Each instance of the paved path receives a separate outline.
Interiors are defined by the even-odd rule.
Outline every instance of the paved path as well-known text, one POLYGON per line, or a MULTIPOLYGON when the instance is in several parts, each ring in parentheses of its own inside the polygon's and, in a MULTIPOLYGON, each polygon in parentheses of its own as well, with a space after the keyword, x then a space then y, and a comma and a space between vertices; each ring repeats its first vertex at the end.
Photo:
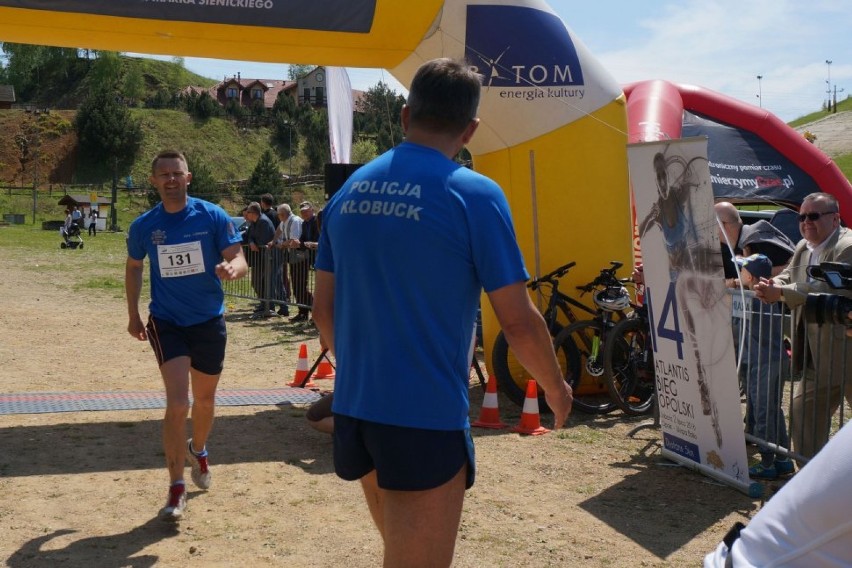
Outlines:
POLYGON ((841 155, 852 153, 852 112, 847 111, 832 114, 813 122, 797 127, 796 131, 803 133, 807 130, 818 137, 814 144, 830 157, 834 158, 841 155))
MULTIPOLYGON (((165 408, 165 394, 161 391, 143 391, 139 392, 43 392, 0 394, 0 414, 27 414, 90 411, 149 409, 165 408)), ((221 390, 217 392, 216 404, 220 406, 236 406, 309 404, 320 398, 319 394, 311 390, 287 387, 274 389, 221 390)))

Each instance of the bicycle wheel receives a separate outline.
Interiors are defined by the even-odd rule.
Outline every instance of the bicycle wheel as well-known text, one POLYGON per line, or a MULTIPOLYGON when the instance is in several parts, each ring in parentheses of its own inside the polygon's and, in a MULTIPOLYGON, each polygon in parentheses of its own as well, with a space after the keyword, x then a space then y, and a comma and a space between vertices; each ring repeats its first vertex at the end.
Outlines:
MULTIPOLYGON (((492 368, 496 378, 499 389, 515 404, 522 407, 526 396, 526 389, 527 381, 534 378, 529 373, 518 361, 508 344, 502 331, 500 331, 495 339, 492 351, 492 368)), ((561 368, 564 369, 571 365, 576 369, 579 365, 576 350, 572 344, 564 346, 555 345, 556 356, 561 368)), ((543 413, 550 412, 543 393, 539 388, 539 411, 543 413)))
POLYGON ((655 379, 653 355, 648 337, 647 320, 639 317, 632 317, 619 321, 608 334, 604 354, 604 363, 609 391, 612 399, 623 412, 629 415, 641 415, 651 413, 655 398, 655 379))
POLYGON ((578 358, 576 365, 563 368, 565 379, 574 391, 573 407, 581 411, 592 414, 604 414, 615 410, 617 406, 610 397, 606 384, 605 372, 602 363, 605 336, 602 332, 602 325, 599 321, 588 320, 576 322, 564 328, 555 339, 555 345, 560 345, 564 351, 569 352, 572 348, 578 358), (598 356, 592 357, 594 339, 600 340, 598 356))

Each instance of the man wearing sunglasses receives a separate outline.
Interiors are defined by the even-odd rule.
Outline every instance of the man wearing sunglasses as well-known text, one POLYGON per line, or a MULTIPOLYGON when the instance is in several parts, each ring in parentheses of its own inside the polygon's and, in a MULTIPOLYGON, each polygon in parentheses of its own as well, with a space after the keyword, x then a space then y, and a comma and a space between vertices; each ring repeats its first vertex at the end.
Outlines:
POLYGON ((852 297, 852 291, 834 290, 827 283, 809 278, 806 268, 825 262, 852 263, 852 232, 841 226, 838 203, 835 197, 827 193, 813 193, 805 197, 800 208, 799 225, 803 238, 798 244, 789 265, 777 276, 768 280, 764 279, 755 287, 756 295, 766 303, 782 301, 793 310, 793 372, 805 371, 803 379, 797 383, 792 402, 790 434, 795 451, 810 458, 828 441, 831 417, 844 399, 852 405, 852 381, 843 376, 848 372, 843 365, 852 365, 852 341, 845 340, 845 326, 825 325, 821 326, 803 321, 803 307, 808 294, 820 293, 839 294, 852 297))

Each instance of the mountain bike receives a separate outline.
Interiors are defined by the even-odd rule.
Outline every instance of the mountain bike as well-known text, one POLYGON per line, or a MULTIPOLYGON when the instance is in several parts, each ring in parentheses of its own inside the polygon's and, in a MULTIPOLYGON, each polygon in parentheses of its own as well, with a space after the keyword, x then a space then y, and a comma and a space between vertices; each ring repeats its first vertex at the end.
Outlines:
MULTIPOLYGON (((531 290, 549 294, 546 306, 542 313, 551 337, 556 337, 564 327, 558 320, 561 313, 570 324, 580 320, 574 309, 593 315, 595 311, 584 304, 560 291, 559 282, 576 263, 571 261, 547 274, 527 283, 527 287, 531 290)), ((513 402, 519 406, 523 406, 526 393, 526 385, 528 380, 533 378, 517 360, 501 330, 496 336, 492 350, 492 367, 500 390, 513 402)), ((561 368, 566 369, 571 361, 577 361, 576 348, 569 344, 564 346, 554 345, 561 368)), ((540 412, 548 412, 549 408, 542 392, 539 396, 540 412)))
POLYGON ((604 352, 604 364, 609 392, 612 400, 624 413, 633 416, 652 413, 655 400, 655 372, 652 339, 650 333, 650 322, 648 318, 647 307, 643 305, 636 308, 632 314, 614 325, 609 332, 604 352))
POLYGON ((583 293, 592 293, 596 309, 593 319, 573 323, 563 329, 555 338, 554 345, 568 354, 574 360, 568 359, 565 369, 565 379, 574 391, 573 407, 584 412, 594 414, 604 414, 619 408, 609 394, 604 360, 609 334, 615 325, 626 317, 627 311, 634 306, 624 285, 629 279, 620 280, 615 274, 623 263, 611 261, 611 266, 602 270, 594 280, 577 288, 583 293))

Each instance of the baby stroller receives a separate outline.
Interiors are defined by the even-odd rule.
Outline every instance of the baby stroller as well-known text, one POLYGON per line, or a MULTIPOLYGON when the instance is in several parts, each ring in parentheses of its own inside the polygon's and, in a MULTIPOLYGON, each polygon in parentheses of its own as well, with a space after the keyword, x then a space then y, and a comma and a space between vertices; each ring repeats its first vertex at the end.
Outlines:
POLYGON ((83 249, 84 243, 81 234, 81 230, 78 224, 72 222, 67 228, 64 226, 60 228, 60 234, 64 240, 60 244, 60 248, 63 249, 69 248, 74 249, 78 248, 83 249))

